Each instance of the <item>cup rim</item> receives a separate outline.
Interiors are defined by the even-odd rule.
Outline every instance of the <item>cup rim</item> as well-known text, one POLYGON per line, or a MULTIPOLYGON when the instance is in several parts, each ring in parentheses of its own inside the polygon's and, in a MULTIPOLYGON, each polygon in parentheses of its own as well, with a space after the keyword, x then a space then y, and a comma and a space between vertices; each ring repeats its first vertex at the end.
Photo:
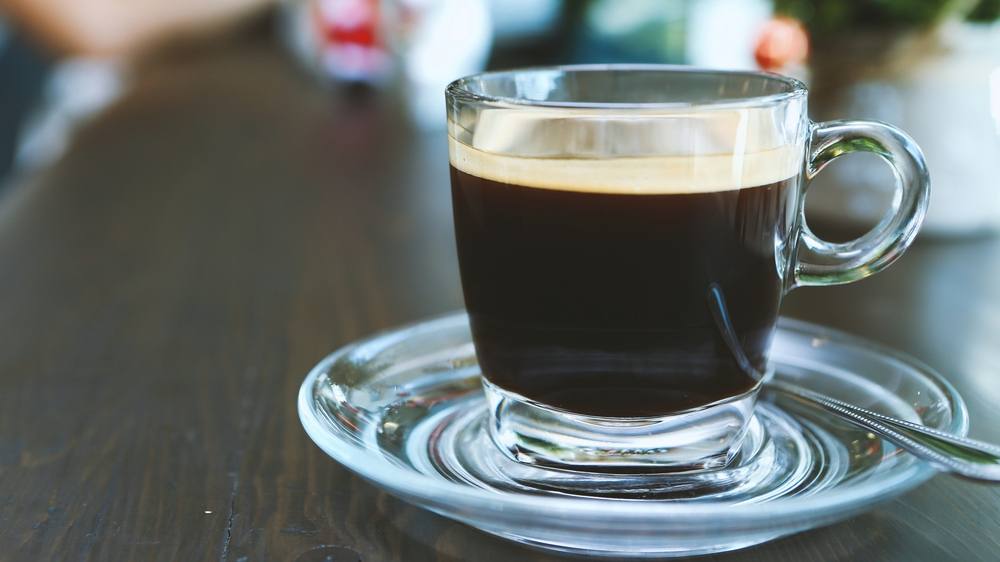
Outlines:
POLYGON ((447 97, 469 103, 477 103, 506 108, 521 108, 612 110, 632 109, 647 110, 663 109, 667 110, 686 109, 701 107, 721 108, 744 107, 756 107, 774 105, 805 96, 808 92, 805 84, 796 78, 765 71, 717 69, 687 65, 661 64, 591 64, 536 66, 484 72, 463 77, 453 81, 446 88, 447 97), (492 95, 473 90, 471 86, 474 82, 486 79, 497 79, 506 76, 512 77, 518 74, 552 72, 574 73, 581 72, 605 72, 610 71, 650 71, 679 75, 701 74, 728 77, 744 76, 768 80, 779 84, 780 91, 772 94, 724 98, 694 102, 627 102, 559 101, 533 100, 521 97, 492 95))

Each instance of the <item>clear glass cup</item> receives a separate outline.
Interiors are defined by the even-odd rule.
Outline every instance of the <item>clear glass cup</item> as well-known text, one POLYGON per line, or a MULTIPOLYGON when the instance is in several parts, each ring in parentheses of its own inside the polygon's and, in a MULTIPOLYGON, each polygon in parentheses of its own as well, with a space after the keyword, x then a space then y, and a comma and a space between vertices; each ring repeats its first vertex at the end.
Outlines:
POLYGON ((723 466, 732 458, 746 431, 761 383, 768 377, 768 355, 782 296, 794 287, 854 282, 891 264, 913 240, 926 210, 929 180, 921 152, 907 135, 884 123, 858 121, 809 122, 806 112, 806 88, 794 79, 766 73, 712 71, 668 66, 614 65, 544 68, 487 73, 460 79, 447 88, 452 195, 462 284, 491 417, 491 439, 513 459, 538 465, 581 470, 689 470, 723 466), (858 151, 876 153, 892 167, 898 182, 892 207, 877 226, 862 237, 846 243, 830 243, 815 236, 804 222, 803 201, 810 180, 833 158, 858 151))

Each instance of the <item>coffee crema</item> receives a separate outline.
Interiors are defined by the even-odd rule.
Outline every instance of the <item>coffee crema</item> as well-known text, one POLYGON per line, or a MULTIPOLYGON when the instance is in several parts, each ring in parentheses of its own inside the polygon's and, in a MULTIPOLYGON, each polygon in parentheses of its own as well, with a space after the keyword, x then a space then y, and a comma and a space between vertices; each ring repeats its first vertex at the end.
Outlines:
POLYGON ((573 413, 611 417, 653 417, 690 410, 752 391, 760 381, 778 310, 795 223, 801 148, 788 146, 746 154, 595 159, 530 158, 486 153, 450 139, 452 198, 462 282, 477 354, 484 377, 504 390, 573 413))

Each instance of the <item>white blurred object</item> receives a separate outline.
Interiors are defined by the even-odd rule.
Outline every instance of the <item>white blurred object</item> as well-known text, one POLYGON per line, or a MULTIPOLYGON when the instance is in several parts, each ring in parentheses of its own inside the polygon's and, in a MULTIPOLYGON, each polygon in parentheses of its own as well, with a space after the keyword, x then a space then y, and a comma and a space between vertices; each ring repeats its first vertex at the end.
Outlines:
POLYGON ((392 75, 392 62, 386 43, 381 12, 382 0, 294 0, 284 3, 281 15, 281 26, 285 42, 307 68, 320 77, 344 82, 378 84, 384 82, 392 75))
POLYGON ((23 169, 35 168, 52 162, 62 154, 76 128, 109 105, 121 95, 125 86, 125 66, 119 62, 109 59, 73 58, 64 61, 55 66, 46 84, 39 110, 30 118, 22 134, 16 155, 16 167, 23 169))
POLYGON ((772 16, 771 2, 767 0, 701 0, 689 3, 688 22, 688 30, 686 44, 688 63, 703 67, 733 69, 758 69, 757 63, 754 58, 754 47, 762 28, 772 16))
POLYGON ((493 36, 487 0, 294 0, 286 3, 282 12, 283 33, 286 44, 311 71, 322 78, 379 85, 394 82, 408 112, 419 127, 429 129, 440 129, 445 127, 444 89, 452 80, 481 71, 485 66, 493 36))
MULTIPOLYGON (((894 124, 913 136, 925 154, 932 181, 929 209, 922 230, 926 234, 961 235, 1000 230, 1000 26, 954 23, 940 30, 939 48, 909 64, 898 66, 884 77, 861 80, 846 88, 821 110, 825 118, 876 119, 894 124)), ((886 208, 883 202, 889 199, 892 184, 885 181, 885 174, 873 172, 874 163, 855 161, 830 169, 832 184, 810 191, 811 208, 828 219, 841 220, 846 217, 872 223, 878 220, 886 208)))
POLYGON ((540 36, 548 32, 554 27, 563 4, 562 0, 490 0, 488 4, 490 17, 495 37, 496 43, 511 43, 540 36))
POLYGON ((492 41, 492 32, 488 7, 485 0, 392 0, 386 15, 389 20, 387 28, 401 71, 401 96, 414 122, 423 129, 444 129, 446 122, 444 91, 448 83, 460 77, 481 71, 485 66, 492 41))
POLYGON ((321 65, 330 76, 345 80, 378 82, 388 75, 391 63, 389 55, 383 43, 379 4, 379 0, 316 0, 314 4, 314 20, 317 26, 319 60, 321 65))

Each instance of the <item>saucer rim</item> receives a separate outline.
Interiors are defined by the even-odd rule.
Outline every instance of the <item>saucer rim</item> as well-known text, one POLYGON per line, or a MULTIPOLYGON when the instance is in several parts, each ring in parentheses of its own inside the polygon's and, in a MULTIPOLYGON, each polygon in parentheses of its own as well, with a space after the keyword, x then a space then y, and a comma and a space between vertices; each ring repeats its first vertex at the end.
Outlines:
MULTIPOLYGON (((378 332, 340 348, 325 357, 311 369, 300 387, 297 402, 300 421, 311 440, 332 458, 356 474, 393 494, 445 515, 461 506, 475 507, 479 511, 503 512, 503 519, 525 515, 537 517, 546 512, 558 517, 571 510, 575 515, 585 513, 627 523, 650 520, 682 522, 687 526, 700 520, 722 516, 730 523, 748 522, 759 528, 762 512, 766 512, 769 528, 807 514, 810 521, 851 512, 912 489, 930 479, 936 472, 929 464, 910 456, 911 464, 884 478, 848 487, 836 487, 807 496, 780 497, 764 503, 695 503, 654 500, 639 502, 620 502, 604 498, 560 497, 496 492, 431 477, 389 462, 366 447, 339 439, 324 427, 324 422, 315 411, 316 403, 312 398, 316 381, 340 358, 376 341, 386 346, 385 337, 397 341, 413 335, 413 331, 432 331, 456 323, 468 323, 466 311, 460 310, 378 332)), ((836 329, 797 319, 780 317, 778 330, 795 332, 880 354, 906 364, 939 388, 948 401, 952 417, 950 424, 937 428, 963 437, 968 433, 969 417, 964 400, 954 387, 937 371, 914 357, 889 347, 836 329)))

